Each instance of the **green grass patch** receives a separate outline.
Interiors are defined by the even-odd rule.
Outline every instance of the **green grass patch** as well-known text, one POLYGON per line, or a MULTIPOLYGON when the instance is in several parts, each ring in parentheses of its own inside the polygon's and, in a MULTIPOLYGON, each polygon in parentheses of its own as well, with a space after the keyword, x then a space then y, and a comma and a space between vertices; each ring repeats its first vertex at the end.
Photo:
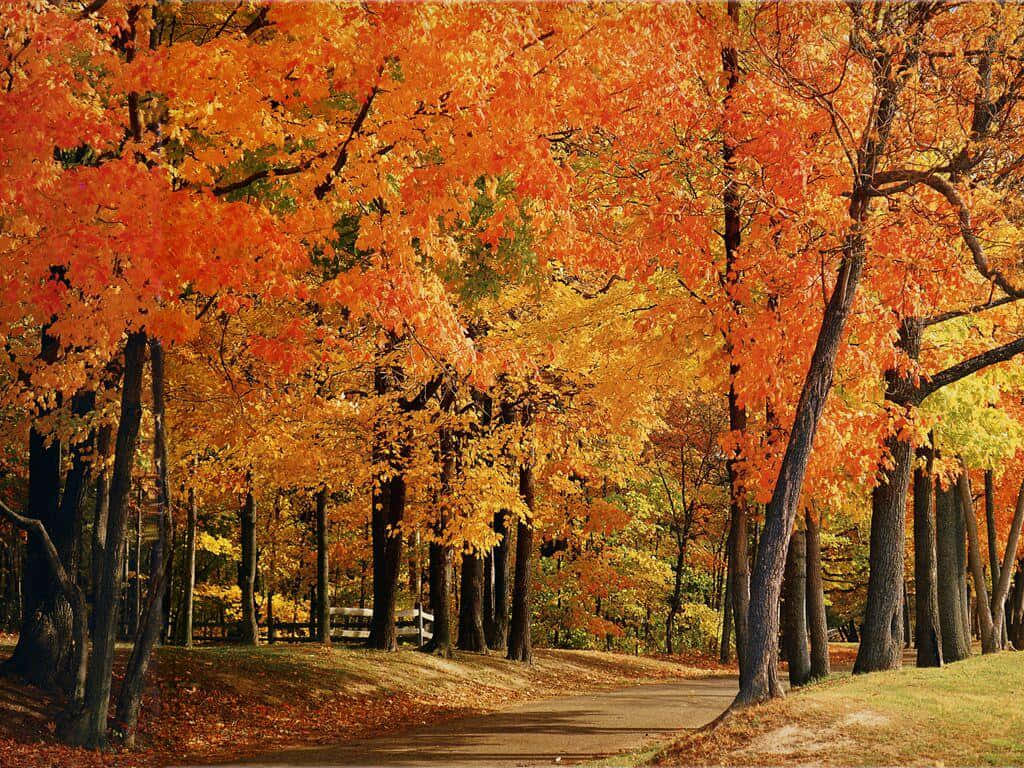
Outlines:
POLYGON ((900 765, 1018 765, 1024 763, 1024 655, 1012 652, 973 658, 939 669, 909 669, 858 676, 838 675, 790 695, 785 699, 738 713, 713 732, 688 736, 656 759, 663 764, 770 765, 816 764, 857 766, 900 765))

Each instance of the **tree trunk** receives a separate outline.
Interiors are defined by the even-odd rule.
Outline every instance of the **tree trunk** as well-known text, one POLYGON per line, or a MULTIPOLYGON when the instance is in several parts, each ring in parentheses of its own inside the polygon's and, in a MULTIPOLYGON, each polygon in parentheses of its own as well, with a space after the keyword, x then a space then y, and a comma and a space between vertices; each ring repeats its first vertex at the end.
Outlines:
POLYGON ((751 704, 784 694, 778 679, 778 652, 779 604, 785 559, 811 449, 818 424, 834 376, 835 362, 843 332, 863 266, 865 242, 857 227, 855 233, 848 236, 835 288, 826 310, 796 411, 796 415, 772 497, 767 506, 750 588, 751 600, 748 614, 749 632, 749 650, 744 662, 741 687, 735 703, 739 705, 751 704))
POLYGON ((686 538, 677 530, 675 534, 677 545, 677 553, 674 568, 674 581, 669 610, 666 619, 666 638, 665 642, 666 654, 670 655, 674 654, 674 631, 675 619, 681 607, 682 601, 682 582, 686 551, 686 538))
POLYGON ((998 638, 992 617, 985 578, 983 561, 980 550, 976 515, 971 494, 969 476, 965 467, 957 481, 957 488, 967 530, 969 565, 974 584, 975 602, 979 627, 979 633, 983 654, 998 652, 998 638))
MULTIPOLYGON (((726 459, 730 490, 730 550, 727 562, 730 572, 726 579, 731 584, 732 616, 735 622, 736 648, 739 665, 741 686, 745 679, 748 639, 748 616, 750 597, 750 583, 746 499, 739 474, 738 457, 734 452, 726 459)), ((727 285, 732 286, 740 280, 740 273, 735 266, 742 235, 742 206, 735 175, 735 143, 725 130, 722 145, 723 164, 726 174, 726 183, 723 193, 724 228, 723 233, 727 285)), ((739 402, 735 386, 740 364, 736 362, 731 339, 726 345, 730 358, 728 403, 730 432, 739 435, 745 431, 747 420, 746 410, 739 402)), ((723 102, 723 115, 727 115, 733 92, 739 83, 740 71, 737 49, 732 45, 725 45, 722 51, 723 72, 727 78, 723 102)), ((740 18, 739 0, 730 0, 727 4, 727 13, 734 29, 738 29, 740 18)), ((734 299, 732 309, 737 316, 742 306, 734 299)))
POLYGON ((998 611, 999 617, 997 621, 996 586, 1000 580, 1000 563, 998 555, 998 544, 996 527, 993 472, 989 468, 984 473, 984 486, 986 525, 989 564, 993 591, 991 609, 995 626, 996 637, 1000 649, 1005 648, 1005 609, 998 611))
POLYGON ((494 650, 506 651, 509 626, 509 570, 511 550, 510 544, 511 532, 508 524, 510 513, 503 509, 494 516, 493 527, 500 538, 492 553, 494 576, 493 596, 494 604, 494 615, 493 630, 488 639, 488 647, 494 650))
POLYGON ((483 589, 484 583, 483 558, 476 553, 465 553, 462 557, 458 643, 458 647, 462 650, 474 652, 486 651, 487 647, 483 623, 483 589))
POLYGON ((903 640, 902 633, 902 593, 904 577, 904 551, 906 492, 909 484, 912 459, 911 444, 893 435, 885 441, 894 466, 882 469, 882 479, 872 491, 872 517, 869 561, 870 565, 868 589, 865 617, 854 673, 864 673, 900 668, 902 661, 903 640))
POLYGON ((125 746, 134 746, 139 710, 149 663, 163 623, 163 605, 170 568, 172 527, 169 506, 169 491, 167 483, 167 443, 164 396, 165 386, 165 365, 163 349, 159 339, 150 339, 152 398, 152 409, 154 420, 153 458, 156 477, 158 514, 158 537, 151 548, 148 591, 144 611, 141 616, 138 630, 119 694, 116 717, 125 746))
POLYGON ((327 487, 320 487, 315 496, 317 571, 317 635, 320 642, 326 646, 331 646, 331 637, 329 579, 328 544, 327 531, 327 487))
POLYGON ((916 661, 918 667, 940 667, 944 664, 942 633, 939 608, 936 540, 936 519, 934 485, 931 472, 932 462, 932 451, 928 449, 920 452, 926 455, 926 467, 916 467, 914 474, 914 536, 915 584, 915 640, 917 656, 916 661))
POLYGON ((453 654, 451 605, 452 597, 452 588, 453 551, 451 546, 432 541, 429 548, 430 596, 431 611, 434 616, 432 639, 423 649, 445 658, 451 658, 453 654))
POLYGON ((490 639, 494 633, 494 601, 493 588, 494 588, 493 550, 489 550, 484 557, 482 567, 482 585, 483 589, 482 602, 482 620, 487 647, 490 647, 490 639))
POLYGON ((89 659, 84 708, 72 717, 61 735, 71 743, 96 748, 105 747, 115 641, 118 624, 120 581, 124 563, 124 547, 131 476, 137 446, 142 408, 141 399, 146 337, 142 331, 129 334, 126 346, 120 417, 114 453, 105 544, 105 556, 94 603, 93 641, 89 659))
POLYGON ((1000 576, 998 580, 993 582, 994 625, 999 629, 1001 646, 1005 638, 1004 632, 1006 626, 1005 611, 1010 585, 1011 575, 1016 558, 1022 527, 1024 523, 1024 482, 1022 482, 1018 493, 1013 520, 1012 520, 1002 563, 999 569, 1000 576))
POLYGON ((97 460, 101 462, 95 482, 95 501, 93 527, 91 545, 91 573, 90 594, 94 596, 106 557, 105 542, 109 505, 110 475, 107 466, 111 451, 112 431, 110 425, 105 424, 99 428, 97 435, 97 460))
POLYGON ((194 488, 189 487, 188 499, 184 561, 182 612, 180 642, 187 648, 193 648, 193 625, 196 549, 197 509, 194 488))
MULTIPOLYGON (((514 578, 512 594, 511 619, 508 644, 508 659, 528 663, 532 662, 531 629, 531 582, 533 539, 532 519, 519 521, 517 525, 514 578)), ((532 517, 534 506, 534 488, 533 469, 529 463, 521 467, 519 473, 519 492, 532 517)))
POLYGON ((399 648, 396 627, 396 605, 401 564, 403 539, 399 527, 404 516, 406 489, 404 476, 399 474, 380 481, 381 490, 375 494, 374 511, 372 522, 374 545, 374 602, 368 646, 380 650, 395 651, 399 648))
MULTIPOLYGON (((72 656, 71 637, 72 617, 71 610, 48 563, 44 546, 38 537, 29 537, 22 562, 22 620, 17 644, 12 655, 3 665, 3 674, 20 677, 37 686, 50 689, 58 687, 65 680, 72 656)), ((72 568, 75 528, 74 520, 60 515, 61 463, 62 443, 55 435, 52 440, 37 429, 34 420, 29 433, 29 480, 27 516, 41 522, 68 573, 75 578, 72 568)), ((59 350, 59 341, 44 330, 39 359, 51 364, 56 361, 59 350)), ((36 410, 36 418, 45 417, 51 409, 40 404, 36 410)))
POLYGON ((785 569, 785 631, 783 636, 788 664, 790 685, 796 687, 806 684, 810 678, 810 662, 807 621, 806 587, 807 583, 806 554, 806 537, 804 531, 798 530, 793 532, 789 543, 785 569))
POLYGON ((722 630, 719 651, 719 659, 721 664, 728 664, 731 659, 732 615, 732 586, 733 570, 728 561, 731 550, 731 531, 726 545, 727 557, 725 580, 721 602, 722 618, 722 630))
POLYGON ((241 538, 241 560, 238 574, 241 593, 241 618, 239 622, 239 642, 248 645, 258 645, 259 639, 255 601, 256 564, 256 529, 254 496, 250 485, 246 493, 244 503, 239 511, 241 538))
POLYGON ((830 663, 822 565, 820 534, 821 520, 815 517, 811 510, 807 510, 805 514, 806 532, 807 608, 810 642, 810 679, 816 679, 828 677, 830 673, 830 663))
POLYGON ((968 628, 965 623, 959 565, 961 558, 959 552, 965 545, 958 522, 960 511, 955 489, 944 489, 936 483, 935 497, 937 573, 937 591, 941 636, 942 660, 947 663, 961 660, 970 655, 968 628))

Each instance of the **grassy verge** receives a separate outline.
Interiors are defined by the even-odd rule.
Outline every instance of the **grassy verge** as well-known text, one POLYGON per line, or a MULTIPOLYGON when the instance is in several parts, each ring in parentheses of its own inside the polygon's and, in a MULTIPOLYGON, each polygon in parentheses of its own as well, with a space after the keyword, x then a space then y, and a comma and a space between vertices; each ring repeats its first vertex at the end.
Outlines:
POLYGON ((1019 765, 1024 763, 1024 709, 1020 705, 1024 687, 1024 656, 1008 652, 994 656, 975 657, 942 669, 907 668, 901 671, 858 676, 838 675, 775 702, 738 713, 712 732, 691 734, 658 756, 656 762, 667 765, 837 765, 848 766, 917 765, 1019 765))
MULTIPOLYGON (((527 700, 613 688, 645 681, 708 674, 701 661, 637 657, 610 653, 537 650, 532 666, 508 662, 500 655, 458 654, 454 660, 439 659, 410 649, 390 654, 348 647, 278 646, 251 648, 229 646, 193 649, 158 648, 140 719, 140 750, 104 756, 55 744, 50 721, 58 705, 41 692, 0 679, 0 767, 13 768, 59 765, 63 768, 90 766, 150 766, 184 762, 199 763, 242 757, 294 745, 328 744, 399 731, 411 726, 497 709, 527 700)), ((0 646, 0 660, 12 649, 0 646)), ((119 648, 122 663, 128 652, 119 648)))

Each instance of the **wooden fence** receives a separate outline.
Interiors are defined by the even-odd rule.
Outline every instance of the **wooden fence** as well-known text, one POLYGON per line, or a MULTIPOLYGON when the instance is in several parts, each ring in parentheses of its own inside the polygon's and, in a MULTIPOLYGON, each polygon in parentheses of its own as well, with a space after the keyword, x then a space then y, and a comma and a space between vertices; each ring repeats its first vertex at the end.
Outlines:
MULTIPOLYGON (((369 637, 373 609, 353 607, 331 607, 331 639, 346 640, 365 639, 369 637)), ((399 638, 414 638, 420 648, 433 637, 434 615, 418 607, 396 611, 396 631, 399 638)), ((274 619, 272 630, 265 624, 259 624, 261 638, 270 642, 309 642, 313 640, 314 627, 308 622, 287 622, 274 619)), ((213 641, 230 641, 236 634, 236 626, 230 622, 197 622, 193 624, 196 640, 213 641)))

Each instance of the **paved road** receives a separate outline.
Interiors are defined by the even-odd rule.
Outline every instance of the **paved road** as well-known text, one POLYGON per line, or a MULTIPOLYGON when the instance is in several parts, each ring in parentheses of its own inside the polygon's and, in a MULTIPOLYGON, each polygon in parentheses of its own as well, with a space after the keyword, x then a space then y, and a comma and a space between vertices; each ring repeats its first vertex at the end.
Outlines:
POLYGON ((638 749, 678 730, 702 726, 718 716, 729 704, 737 691, 736 676, 715 677, 642 685, 610 692, 559 698, 536 702, 497 712, 418 728, 400 734, 326 747, 296 749, 270 755, 247 765, 279 766, 497 766, 501 768, 578 763, 638 749))

